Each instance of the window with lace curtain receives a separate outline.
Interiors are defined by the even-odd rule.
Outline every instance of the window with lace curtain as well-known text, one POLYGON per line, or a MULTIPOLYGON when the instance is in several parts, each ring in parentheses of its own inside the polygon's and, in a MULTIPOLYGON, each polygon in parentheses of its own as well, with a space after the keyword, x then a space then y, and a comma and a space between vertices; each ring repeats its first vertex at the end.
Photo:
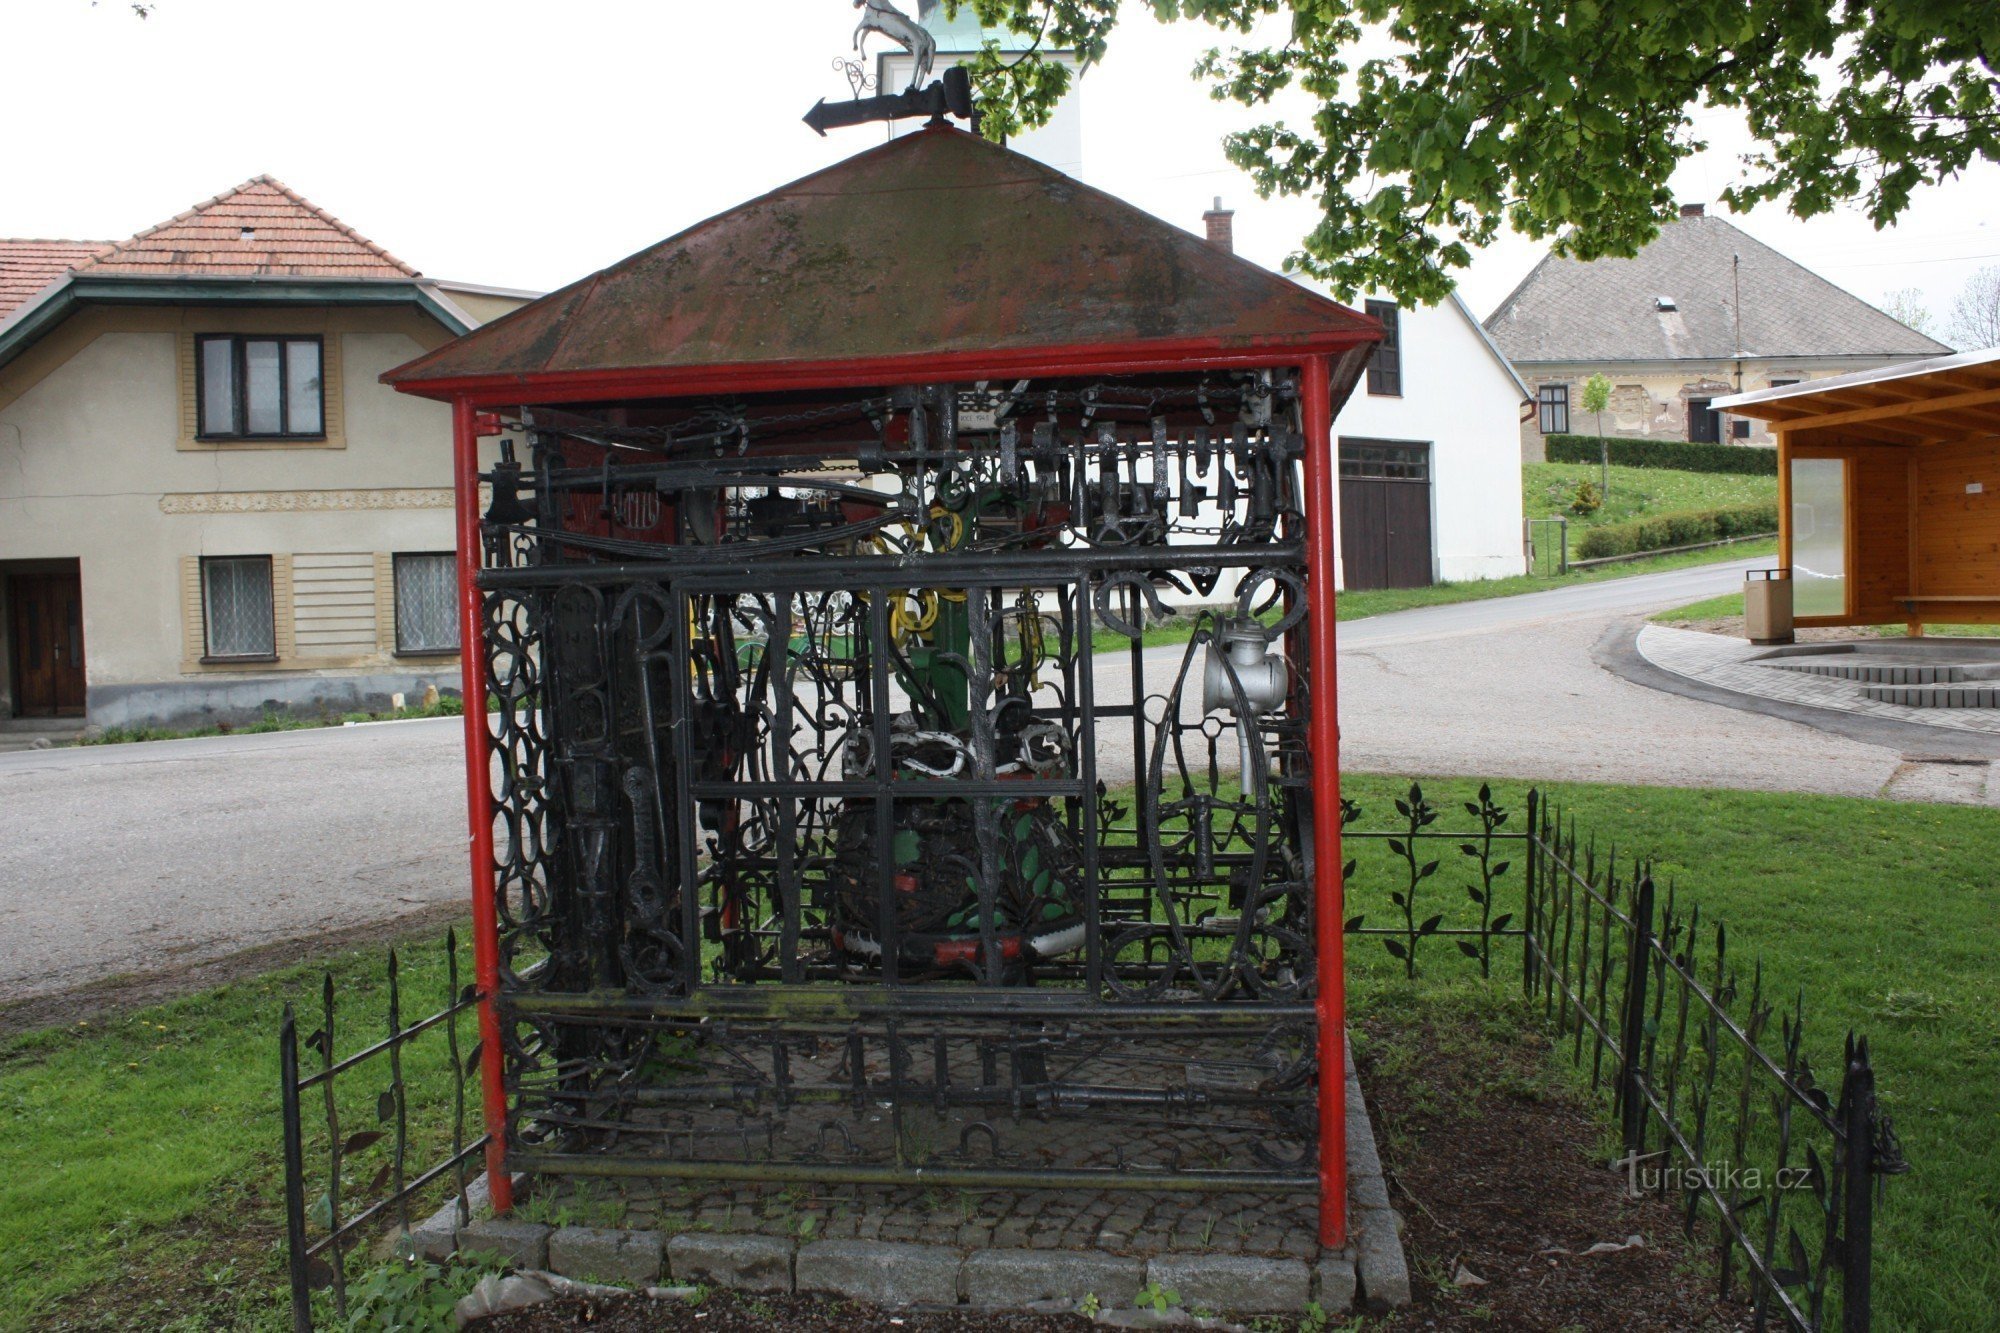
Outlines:
POLYGON ((272 560, 268 556, 203 557, 201 569, 205 658, 213 659, 275 659, 276 653, 272 560))
POLYGON ((394 556, 394 581, 397 652, 404 653, 449 653, 458 650, 459 638, 456 609, 456 556, 449 553, 399 553, 394 556))

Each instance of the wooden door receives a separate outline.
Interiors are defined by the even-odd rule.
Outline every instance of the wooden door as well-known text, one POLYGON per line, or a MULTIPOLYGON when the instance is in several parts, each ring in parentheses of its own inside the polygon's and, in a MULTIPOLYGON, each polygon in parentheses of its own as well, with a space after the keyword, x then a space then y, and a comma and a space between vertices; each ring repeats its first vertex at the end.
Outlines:
POLYGON ((1344 587, 1349 590, 1388 588, 1387 483, 1342 476, 1340 481, 1341 539, 1344 587))
POLYGON ((1433 581, 1433 549, 1428 445, 1410 442, 1346 439, 1340 441, 1340 497, 1343 586, 1350 590, 1429 586, 1433 581))
POLYGON ((82 716, 85 710, 85 676, 81 590, 78 572, 16 574, 9 581, 15 710, 22 716, 82 716))

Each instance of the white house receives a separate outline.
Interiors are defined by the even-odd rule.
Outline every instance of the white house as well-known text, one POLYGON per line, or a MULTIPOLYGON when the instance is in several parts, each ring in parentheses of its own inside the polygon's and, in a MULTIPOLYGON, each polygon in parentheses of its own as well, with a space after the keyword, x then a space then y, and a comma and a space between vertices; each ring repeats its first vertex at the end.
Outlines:
MULTIPOLYGON (((1524 406, 1533 396, 1465 305, 1455 295, 1434 308, 1399 307, 1388 299, 1368 299, 1365 308, 1388 326, 1391 336, 1335 422, 1340 450, 1339 572, 1343 589, 1402 587, 1515 575, 1525 571, 1519 442, 1524 406)), ((1016 138, 1008 146, 1066 173, 1090 180, 1084 149, 1084 79, 1077 79, 1046 125, 1016 138)), ((917 17, 937 41, 936 69, 970 58, 990 38, 1008 48, 1019 39, 1007 31, 981 28, 967 6, 948 19, 940 0, 920 0, 917 17)), ((913 62, 899 49, 885 43, 875 51, 875 77, 883 94, 905 90, 913 62)), ((1232 214, 1217 202, 1203 218, 1210 242, 1233 250, 1232 214)), ((891 123, 890 136, 914 128, 917 122, 891 123)))
POLYGON ((1523 407, 1533 396, 1456 293, 1435 307, 1399 306, 1387 298, 1368 298, 1364 309, 1382 321, 1390 335, 1374 356, 1367 375, 1335 420, 1340 462, 1340 575, 1343 589, 1420 586, 1436 582, 1495 578, 1524 573, 1523 512, 1518 440, 1523 407))

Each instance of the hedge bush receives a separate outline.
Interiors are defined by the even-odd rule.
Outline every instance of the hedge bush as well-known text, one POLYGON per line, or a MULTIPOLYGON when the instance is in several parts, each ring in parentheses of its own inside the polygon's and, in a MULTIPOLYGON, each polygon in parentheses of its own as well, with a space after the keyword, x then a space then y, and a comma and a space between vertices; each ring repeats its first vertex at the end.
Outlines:
MULTIPOLYGON (((1776 476, 1777 468, 1776 449, 1732 444, 1607 437, 1611 464, 1643 468, 1657 468, 1706 473, 1776 476)), ((1552 463, 1600 463, 1601 457, 1598 436, 1571 434, 1553 434, 1545 437, 1546 459, 1552 463)))
POLYGON ((1762 535, 1776 532, 1778 525, 1777 505, 1773 502, 1661 514, 1623 523, 1594 526, 1583 531, 1574 558, 1584 560, 1662 550, 1730 538, 1762 535))

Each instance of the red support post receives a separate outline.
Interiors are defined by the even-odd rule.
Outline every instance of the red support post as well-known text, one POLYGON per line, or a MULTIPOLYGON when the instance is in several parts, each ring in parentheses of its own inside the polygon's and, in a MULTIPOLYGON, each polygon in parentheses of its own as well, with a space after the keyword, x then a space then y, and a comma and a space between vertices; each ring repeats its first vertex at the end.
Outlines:
POLYGON ((1304 438, 1303 462, 1306 518, 1309 696, 1308 735, 1313 764, 1312 806, 1313 826, 1320 1185, 1320 1243, 1335 1250, 1347 1244, 1347 1196, 1344 963, 1344 899, 1338 747, 1334 564, 1335 466, 1331 442, 1330 359, 1318 355, 1304 361, 1300 391, 1304 438))
POLYGON ((503 1040, 495 1003, 499 984, 499 951, 491 790, 486 645, 483 634, 483 603, 475 579, 482 562, 479 500, 478 415, 469 399, 460 398, 453 401, 454 474, 462 684, 471 875, 475 981, 479 993, 480 1071, 484 1124, 488 1135, 486 1166, 491 1203, 496 1214, 506 1214, 513 1206, 511 1180, 504 1163, 507 1119, 503 1040))

